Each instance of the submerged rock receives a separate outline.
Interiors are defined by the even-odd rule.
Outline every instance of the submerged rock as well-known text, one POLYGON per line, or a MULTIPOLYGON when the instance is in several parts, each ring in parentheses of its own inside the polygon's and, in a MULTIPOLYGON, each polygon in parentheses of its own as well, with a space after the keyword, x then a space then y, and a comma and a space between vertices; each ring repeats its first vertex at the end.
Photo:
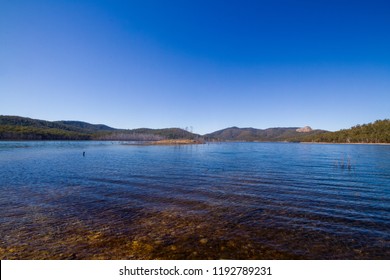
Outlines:
POLYGON ((205 244, 209 241, 208 240, 207 238, 204 238, 200 239, 200 241, 201 244, 205 244))

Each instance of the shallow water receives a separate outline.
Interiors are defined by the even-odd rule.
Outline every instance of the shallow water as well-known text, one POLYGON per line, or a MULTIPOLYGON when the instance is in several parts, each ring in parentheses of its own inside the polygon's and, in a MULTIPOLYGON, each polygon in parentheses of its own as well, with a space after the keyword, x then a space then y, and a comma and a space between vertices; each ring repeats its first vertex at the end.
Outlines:
POLYGON ((370 145, 332 145, 272 143, 231 143, 177 146, 146 146, 128 145, 118 142, 0 142, 0 259, 280 259, 390 259, 390 146, 370 145))

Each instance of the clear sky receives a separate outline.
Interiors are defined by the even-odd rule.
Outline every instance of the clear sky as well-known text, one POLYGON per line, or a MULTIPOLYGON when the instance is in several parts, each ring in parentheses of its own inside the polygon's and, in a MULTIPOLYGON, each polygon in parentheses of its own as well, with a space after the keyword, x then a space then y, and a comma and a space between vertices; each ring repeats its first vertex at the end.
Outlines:
POLYGON ((263 128, 310 125, 314 128, 335 130, 390 117, 390 1, 294 0, 221 1, 204 0, 159 1, 45 0, 0 0, 0 114, 21 116, 50 120, 79 120, 95 123, 101 123, 120 128, 138 128, 193 127, 193 131, 202 134, 231 126, 263 128))

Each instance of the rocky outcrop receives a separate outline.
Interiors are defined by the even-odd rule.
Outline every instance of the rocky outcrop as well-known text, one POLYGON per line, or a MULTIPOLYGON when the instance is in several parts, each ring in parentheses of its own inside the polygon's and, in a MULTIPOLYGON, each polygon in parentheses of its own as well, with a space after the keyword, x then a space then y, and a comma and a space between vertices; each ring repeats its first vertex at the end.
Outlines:
POLYGON ((313 129, 309 126, 307 126, 300 128, 296 129, 297 132, 303 132, 304 133, 313 131, 311 130, 313 129))

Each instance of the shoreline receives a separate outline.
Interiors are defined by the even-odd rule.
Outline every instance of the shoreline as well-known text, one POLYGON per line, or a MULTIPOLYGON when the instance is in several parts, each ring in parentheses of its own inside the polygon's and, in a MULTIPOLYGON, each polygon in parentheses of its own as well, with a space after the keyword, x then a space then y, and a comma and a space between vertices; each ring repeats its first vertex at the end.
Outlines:
POLYGON ((151 146, 159 146, 182 145, 188 145, 205 144, 206 142, 202 140, 181 139, 180 139, 164 139, 166 140, 150 141, 146 141, 139 143, 128 143, 123 145, 132 145, 151 146))
POLYGON ((332 144, 349 145, 390 145, 390 143, 349 143, 341 142, 343 143, 326 142, 299 142, 297 143, 304 144, 332 144))
POLYGON ((280 143, 303 144, 330 144, 334 145, 338 144, 343 145, 390 145, 390 143, 355 143, 357 142, 350 143, 342 142, 338 143, 332 142, 311 142, 301 141, 303 142, 295 141, 290 142, 288 141, 208 141, 202 140, 180 139, 169 139, 153 141, 141 141, 119 140, 110 140, 88 139, 89 140, 81 139, 71 139, 73 140, 67 139, 63 140, 59 139, 54 140, 18 139, 10 140, 12 139, 0 139, 0 142, 140 142, 138 143, 123 143, 123 145, 182 145, 209 144, 216 143, 220 144, 221 143, 280 143))

